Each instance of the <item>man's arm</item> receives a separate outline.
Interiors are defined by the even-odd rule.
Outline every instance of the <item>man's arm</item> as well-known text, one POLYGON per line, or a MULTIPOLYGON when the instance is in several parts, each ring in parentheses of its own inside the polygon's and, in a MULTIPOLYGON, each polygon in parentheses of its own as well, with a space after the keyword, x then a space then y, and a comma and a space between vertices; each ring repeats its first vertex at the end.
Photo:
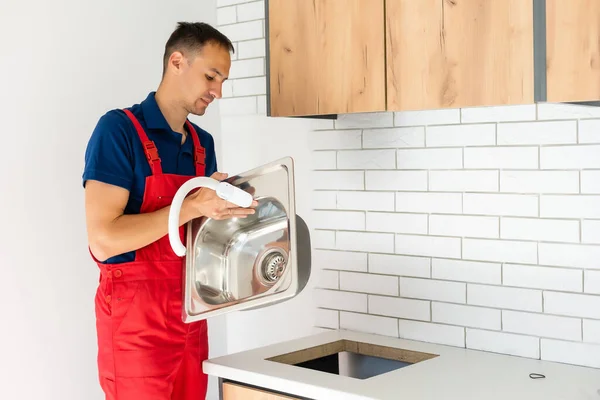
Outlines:
MULTIPOLYGON (((91 251, 98 260, 104 261, 111 257, 141 248, 159 239, 168 233, 168 221, 170 206, 149 213, 135 214, 123 214, 129 195, 129 191, 120 187, 89 179, 86 184, 85 193, 85 202, 88 239, 91 251)), ((181 209, 180 218, 180 226, 195 218, 205 215, 217 219, 222 219, 234 217, 244 217, 255 212, 252 208, 241 208, 218 197, 214 191, 210 189, 203 188, 185 199, 181 209)), ((216 173, 211 176, 218 180, 226 179, 226 174, 216 173)), ((257 205, 256 200, 251 207, 257 205)))
MULTIPOLYGON (((128 200, 129 191, 123 188, 98 181, 91 180, 86 182, 85 195, 86 221, 90 249, 96 258, 102 261, 114 256, 141 248, 163 237, 168 231, 168 217, 170 206, 156 211, 142 214, 124 214, 124 210, 128 200)), ((180 220, 180 226, 190 220, 182 208, 180 220)))

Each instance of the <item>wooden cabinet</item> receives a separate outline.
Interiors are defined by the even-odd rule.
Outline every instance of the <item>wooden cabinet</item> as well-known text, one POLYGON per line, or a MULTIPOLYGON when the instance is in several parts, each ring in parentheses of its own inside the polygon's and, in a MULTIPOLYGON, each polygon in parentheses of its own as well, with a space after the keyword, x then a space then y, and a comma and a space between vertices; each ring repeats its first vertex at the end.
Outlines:
POLYGON ((533 0, 386 0, 387 68, 387 110, 410 110, 487 105, 532 103, 534 99, 533 40, 533 0))
POLYGON ((385 52, 383 23, 384 19, 384 0, 268 0, 269 99, 271 116, 311 115, 379 111, 385 110, 385 52))
POLYGON ((300 400, 300 398, 283 395, 264 390, 265 389, 254 388, 231 382, 226 382, 222 384, 222 400, 300 400))
POLYGON ((547 102, 567 102, 596 101, 600 100, 600 0, 546 0, 546 28, 547 82, 547 102))
POLYGON ((363 112, 414 110, 524 104, 531 104, 537 101, 560 102, 600 102, 600 0, 267 0, 268 84, 268 116, 309 116, 363 112))

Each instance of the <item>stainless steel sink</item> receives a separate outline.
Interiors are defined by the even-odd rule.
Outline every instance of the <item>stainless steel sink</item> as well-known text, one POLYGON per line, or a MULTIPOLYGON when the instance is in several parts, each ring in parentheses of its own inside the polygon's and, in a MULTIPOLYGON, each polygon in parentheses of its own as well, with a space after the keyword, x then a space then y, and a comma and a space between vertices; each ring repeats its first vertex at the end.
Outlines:
POLYGON ((308 228, 305 223, 295 212, 293 159, 286 157, 263 166, 229 178, 227 182, 252 194, 258 203, 254 214, 247 217, 222 220, 202 218, 188 222, 186 239, 188 252, 186 257, 184 274, 185 288, 183 314, 184 321, 191 322, 233 311, 255 309, 285 301, 297 295, 306 285, 310 276, 311 264, 311 248, 308 228))

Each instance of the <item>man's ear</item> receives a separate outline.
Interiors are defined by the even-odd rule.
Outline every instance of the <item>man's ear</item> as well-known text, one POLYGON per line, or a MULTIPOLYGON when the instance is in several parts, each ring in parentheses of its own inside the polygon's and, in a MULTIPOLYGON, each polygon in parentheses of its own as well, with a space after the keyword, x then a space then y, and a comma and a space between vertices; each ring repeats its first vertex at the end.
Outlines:
POLYGON ((174 51, 169 58, 169 64, 174 73, 178 75, 182 73, 183 71, 183 67, 185 62, 185 58, 183 54, 179 51, 174 51))

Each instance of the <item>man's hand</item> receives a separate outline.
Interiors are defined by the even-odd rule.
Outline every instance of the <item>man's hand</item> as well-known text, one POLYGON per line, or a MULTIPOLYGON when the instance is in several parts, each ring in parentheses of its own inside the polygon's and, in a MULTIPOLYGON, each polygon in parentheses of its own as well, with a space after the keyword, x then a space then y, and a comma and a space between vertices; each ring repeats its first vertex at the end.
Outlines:
MULTIPOLYGON (((181 212, 184 220, 190 220, 198 217, 203 216, 218 220, 236 217, 243 218, 255 213, 254 208, 258 205, 257 201, 253 201, 252 205, 247 208, 240 207, 219 197, 214 190, 207 188, 202 188, 187 197, 184 201, 181 212)), ((226 179, 228 175, 224 173, 216 172, 210 177, 219 181, 226 179)))

